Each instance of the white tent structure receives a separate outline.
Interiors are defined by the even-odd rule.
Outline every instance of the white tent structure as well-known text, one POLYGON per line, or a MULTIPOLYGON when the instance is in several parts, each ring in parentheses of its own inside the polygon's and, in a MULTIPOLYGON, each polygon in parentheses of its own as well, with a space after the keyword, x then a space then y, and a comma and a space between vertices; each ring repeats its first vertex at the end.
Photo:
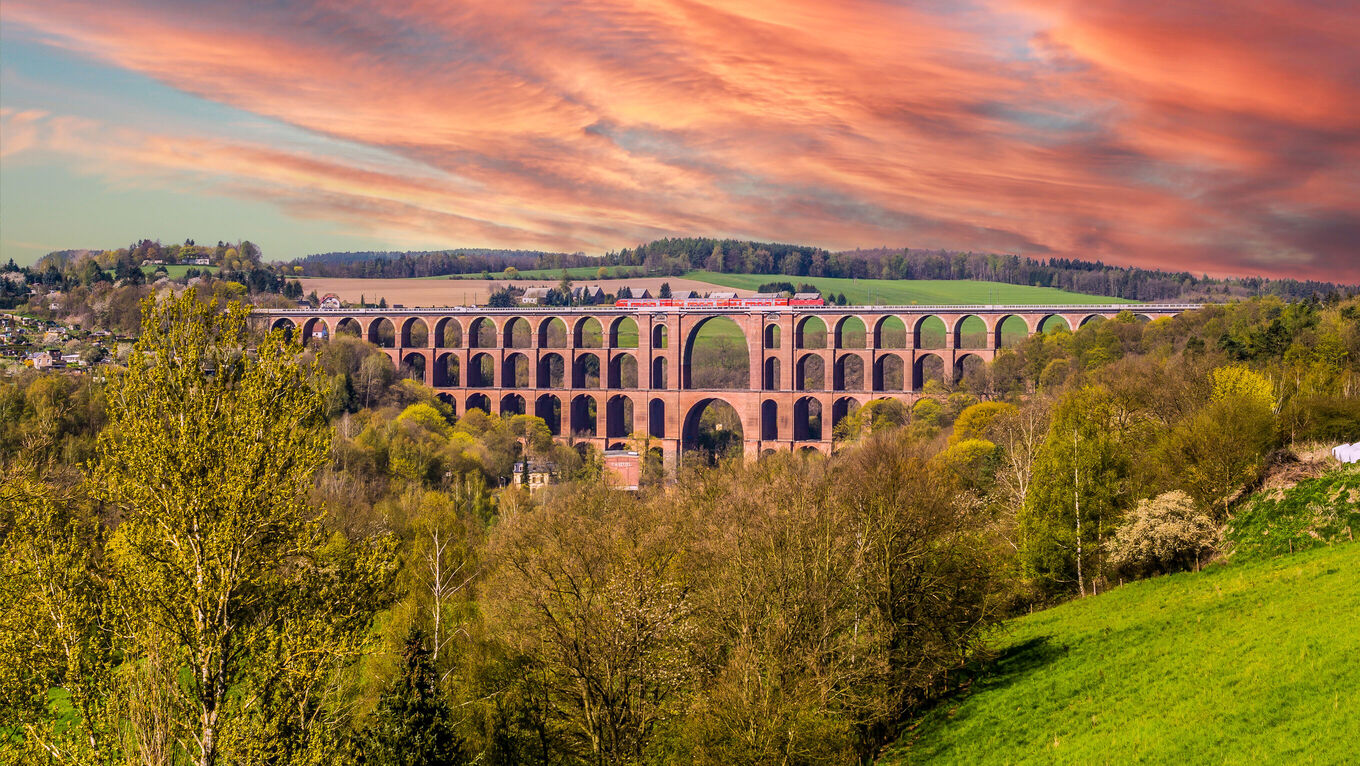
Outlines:
POLYGON ((1360 463, 1360 442, 1352 444, 1343 444, 1333 448, 1332 453, 1335 458, 1343 463, 1360 463))

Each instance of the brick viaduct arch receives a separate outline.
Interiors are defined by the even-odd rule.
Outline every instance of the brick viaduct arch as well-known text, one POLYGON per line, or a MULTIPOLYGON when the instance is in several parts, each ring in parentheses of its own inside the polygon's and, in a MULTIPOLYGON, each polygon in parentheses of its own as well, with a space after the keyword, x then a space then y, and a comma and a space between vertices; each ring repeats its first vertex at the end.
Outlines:
POLYGON ((507 309, 423 308, 419 309, 259 310, 254 315, 263 326, 298 332, 307 340, 324 340, 346 331, 379 344, 398 370, 429 385, 460 414, 475 406, 493 414, 530 413, 544 418, 555 436, 574 436, 606 448, 636 434, 648 436, 672 462, 684 444, 686 425, 707 402, 720 399, 735 408, 742 424, 744 454, 753 457, 766 450, 831 449, 832 430, 839 420, 871 399, 888 398, 913 403, 933 370, 957 379, 971 360, 990 361, 1002 345, 1003 324, 1015 317, 1028 335, 1059 319, 1072 330, 1096 318, 1110 318, 1127 309, 1151 320, 1199 307, 1190 304, 1064 306, 906 306, 700 309, 650 308, 507 309), (747 387, 718 391, 693 389, 689 362, 700 327, 715 317, 729 317, 740 329, 748 346, 749 374, 747 387))

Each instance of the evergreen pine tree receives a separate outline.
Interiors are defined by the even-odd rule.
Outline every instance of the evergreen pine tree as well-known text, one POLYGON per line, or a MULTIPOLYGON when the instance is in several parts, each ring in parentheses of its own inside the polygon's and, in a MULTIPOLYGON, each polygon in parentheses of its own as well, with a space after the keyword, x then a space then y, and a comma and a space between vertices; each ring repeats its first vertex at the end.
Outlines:
POLYGON ((380 699, 371 724, 364 733, 362 747, 363 762, 370 764, 401 764, 405 766, 443 766, 468 762, 461 740, 453 728, 450 709, 437 688, 435 670, 430 658, 430 651, 424 647, 424 632, 413 626, 407 637, 399 676, 380 699))

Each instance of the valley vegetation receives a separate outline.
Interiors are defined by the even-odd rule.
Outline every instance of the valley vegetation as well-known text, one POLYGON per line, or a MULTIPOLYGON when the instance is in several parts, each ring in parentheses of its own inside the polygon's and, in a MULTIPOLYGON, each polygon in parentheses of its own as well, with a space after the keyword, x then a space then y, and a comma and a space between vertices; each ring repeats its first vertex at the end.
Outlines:
POLYGON ((141 337, 124 362, 100 378, 28 374, 0 381, 0 760, 30 763, 488 763, 860 763, 873 760, 917 717, 995 655, 994 628, 1004 618, 1117 587, 1121 582, 1273 554, 1292 536, 1340 543, 1345 524, 1318 503, 1248 500, 1264 478, 1288 469, 1302 478, 1325 473, 1304 454, 1308 445, 1360 433, 1360 301, 1249 300, 1143 324, 1131 316, 1030 337, 951 386, 936 382, 915 406, 871 401, 836 426, 839 450, 829 458, 788 454, 687 469, 669 485, 654 473, 638 493, 611 490, 596 453, 553 441, 541 419, 452 412, 426 387, 401 377, 381 351, 345 336, 311 349, 247 332, 245 308, 191 290, 162 293, 141 305, 141 337), (552 460, 563 482, 531 495, 511 482, 517 459, 552 460), (1271 542, 1250 549, 1238 542, 1264 528, 1271 542))

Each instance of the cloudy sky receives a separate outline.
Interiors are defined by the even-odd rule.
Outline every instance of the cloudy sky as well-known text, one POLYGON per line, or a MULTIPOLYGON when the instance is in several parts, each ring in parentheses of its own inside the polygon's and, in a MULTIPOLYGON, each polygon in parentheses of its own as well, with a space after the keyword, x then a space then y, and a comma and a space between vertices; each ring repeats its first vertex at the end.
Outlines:
POLYGON ((1216 274, 1251 273, 1360 282, 1360 16, 1349 2, 1262 0, 1011 0, 903 3, 856 0, 586 0, 582 2, 320 0, 316 2, 148 0, 3 0, 0 17, 0 256, 26 262, 53 248, 119 246, 139 237, 254 240, 274 259, 327 250, 508 246, 596 253, 668 235, 713 235, 850 247, 938 247, 1074 257, 1216 274))

